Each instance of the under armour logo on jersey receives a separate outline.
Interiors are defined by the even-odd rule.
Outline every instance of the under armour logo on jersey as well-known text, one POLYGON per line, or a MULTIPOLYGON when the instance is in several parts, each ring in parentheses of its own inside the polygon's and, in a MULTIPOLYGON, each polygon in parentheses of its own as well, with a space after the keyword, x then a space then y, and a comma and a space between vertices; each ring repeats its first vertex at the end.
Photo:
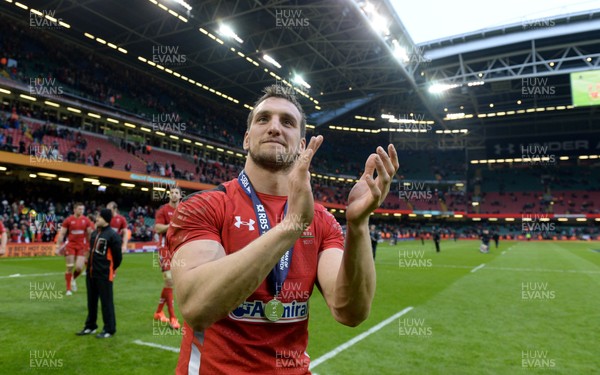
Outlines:
POLYGON ((238 228, 242 227, 241 226, 241 225, 245 225, 249 227, 249 231, 253 231, 255 229, 254 226, 255 222, 253 219, 249 219, 248 223, 241 220, 241 216, 235 216, 236 222, 233 224, 238 228))

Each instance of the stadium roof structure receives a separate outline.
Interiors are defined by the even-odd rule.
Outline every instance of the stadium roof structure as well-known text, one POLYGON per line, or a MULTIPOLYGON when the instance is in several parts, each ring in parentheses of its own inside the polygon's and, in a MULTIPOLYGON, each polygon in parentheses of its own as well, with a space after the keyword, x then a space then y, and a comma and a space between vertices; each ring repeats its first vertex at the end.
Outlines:
MULTIPOLYGON (((28 23, 49 15, 69 25, 56 31, 60 37, 164 80, 170 84, 243 109, 251 106, 264 86, 278 82, 291 85, 300 91, 310 123, 319 126, 341 125, 375 129, 404 129, 390 133, 390 137, 400 148, 483 148, 486 140, 511 136, 523 136, 597 133, 598 106, 572 108, 569 73, 600 69, 600 7, 575 14, 559 14, 486 29, 416 45, 391 0, 286 1, 272 0, 188 0, 189 5, 181 0, 48 0, 4 0, 1 6, 3 13, 28 23), (431 126, 412 133, 409 125, 420 121, 431 126), (394 116, 397 121, 392 123, 381 115, 394 116)), ((444 29, 444 24, 430 26, 444 29)))

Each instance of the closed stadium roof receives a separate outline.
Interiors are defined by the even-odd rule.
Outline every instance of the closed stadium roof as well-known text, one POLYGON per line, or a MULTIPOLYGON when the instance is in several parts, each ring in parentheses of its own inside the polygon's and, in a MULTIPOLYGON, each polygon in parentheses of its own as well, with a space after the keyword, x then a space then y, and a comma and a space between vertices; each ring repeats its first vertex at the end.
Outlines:
POLYGON ((594 134, 599 115, 598 106, 562 109, 572 105, 569 74, 600 69, 600 1, 574 1, 580 8, 565 8, 554 2, 521 1, 518 7, 501 1, 502 7, 515 13, 502 16, 492 7, 496 2, 467 6, 451 1, 452 7, 464 17, 456 21, 441 1, 401 2, 431 5, 427 10, 414 13, 395 11, 391 0, 290 1, 270 0, 258 1, 190 0, 191 11, 173 0, 99 0, 75 1, 53 0, 22 0, 19 7, 16 2, 0 2, 1 12, 18 22, 31 24, 31 9, 47 10, 71 26, 67 29, 42 31, 79 45, 96 54, 102 54, 186 91, 198 93, 209 99, 243 110, 255 100, 263 87, 285 79, 299 88, 302 80, 309 85, 301 99, 311 124, 324 127, 335 125, 381 128, 390 124, 382 115, 401 117, 415 115, 434 123, 428 134, 393 134, 389 137, 400 147, 429 147, 440 144, 434 131, 468 129, 468 133, 444 133, 444 143, 460 147, 481 147, 486 139, 524 134, 594 134), (478 31, 419 44, 418 41, 442 36, 416 36, 412 23, 450 35, 469 31, 452 29, 457 24, 465 24, 464 18, 476 18, 478 31), (156 60, 155 56, 180 58, 163 70, 149 64, 147 60, 156 60), (547 18, 523 25, 522 17, 538 16, 547 18), (98 38, 127 50, 126 54, 99 42, 98 38), (557 18, 530 9, 554 10, 557 18), (224 24, 239 37, 239 41, 222 30, 224 24), (374 15, 385 17, 390 23, 375 22, 374 15), (434 21, 434 14, 443 14, 444 21, 434 21), (482 21, 486 14, 494 16, 494 21, 482 21), (566 15, 581 10, 583 6, 593 10, 566 15), (512 25, 495 26, 512 20, 512 25), (524 15, 516 14, 519 9, 525 10, 524 15), (277 67, 266 55, 282 66, 277 67))
POLYGON ((519 25, 525 28, 529 25, 536 24, 540 25, 552 24, 552 20, 575 14, 589 13, 600 8, 600 1, 596 0, 506 0, 502 1, 460 0, 449 1, 429 0, 414 1, 390 0, 391 5, 408 31, 415 44, 426 44, 431 42, 493 29, 509 25, 519 25))

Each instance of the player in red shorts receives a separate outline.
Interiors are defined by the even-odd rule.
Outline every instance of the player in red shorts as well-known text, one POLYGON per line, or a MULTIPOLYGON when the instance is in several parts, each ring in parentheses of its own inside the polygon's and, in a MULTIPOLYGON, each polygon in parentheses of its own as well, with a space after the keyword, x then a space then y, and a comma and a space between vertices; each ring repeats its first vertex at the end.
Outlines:
POLYGON ((173 290, 173 282, 171 272, 171 268, 169 251, 166 245, 166 240, 165 236, 171 222, 173 214, 179 203, 181 198, 181 188, 174 186, 169 189, 169 202, 160 207, 156 212, 155 217, 155 231, 160 235, 158 252, 164 281, 164 286, 162 290, 157 310, 154 314, 154 319, 164 322, 168 322, 173 329, 180 329, 180 325, 174 311, 173 290), (167 304, 170 320, 164 315, 163 308, 165 304, 167 304))
POLYGON ((56 255, 60 254, 64 251, 66 262, 66 271, 65 275, 66 285, 66 296, 72 295, 72 290, 76 292, 77 288, 75 280, 81 273, 84 267, 89 247, 89 236, 94 229, 94 225, 90 219, 84 215, 85 208, 83 203, 75 203, 74 208, 74 214, 66 218, 62 223, 60 231, 58 235, 56 246, 56 255), (67 236, 67 242, 63 250, 63 242, 67 236))
POLYGON ((213 190, 189 195, 177 208, 166 236, 172 256, 172 272, 179 305, 186 321, 176 374, 309 374, 310 359, 306 351, 308 340, 308 301, 315 285, 320 289, 334 319, 347 326, 356 326, 368 317, 375 290, 375 271, 369 232, 369 216, 385 199, 398 166, 398 156, 392 144, 386 152, 381 146, 366 161, 363 175, 350 192, 346 212, 347 232, 345 240, 340 225, 323 206, 314 202, 310 180, 309 166, 313 156, 323 141, 322 136, 312 137, 307 147, 304 139, 306 123, 304 114, 294 95, 279 86, 270 86, 250 112, 243 144, 248 153, 244 169, 238 178, 224 183, 213 190))
POLYGON ((122 240, 122 254, 126 253, 128 240, 127 223, 126 218, 119 214, 117 202, 111 201, 105 206, 112 211, 113 216, 110 222, 110 226, 115 232, 121 236, 122 240))
POLYGON ((6 248, 8 236, 6 229, 4 226, 2 221, 0 219, 0 256, 4 256, 6 253, 6 248))

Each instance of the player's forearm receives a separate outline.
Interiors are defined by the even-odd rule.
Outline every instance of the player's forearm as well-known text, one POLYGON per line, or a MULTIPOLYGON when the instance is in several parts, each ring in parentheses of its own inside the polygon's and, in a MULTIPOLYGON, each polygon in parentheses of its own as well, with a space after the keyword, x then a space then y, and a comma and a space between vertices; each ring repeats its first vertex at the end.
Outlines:
POLYGON ((372 254, 368 223, 357 225, 348 224, 347 231, 345 249, 340 270, 337 277, 334 298, 333 313, 337 320, 345 325, 354 326, 358 325, 368 317, 375 291, 376 281, 375 269, 372 254))
POLYGON ((56 247, 61 247, 63 243, 64 239, 64 236, 59 234, 58 239, 57 237, 56 247))
MULTIPOLYGON (((201 331, 222 318, 242 304, 260 285, 283 255, 295 242, 300 235, 302 231, 281 229, 294 227, 286 224, 286 220, 242 249, 232 254, 181 273, 174 272, 175 288, 182 313, 186 321, 197 331, 201 331)), ((178 262, 174 259, 172 263, 172 268, 178 262)))
POLYGON ((128 235, 126 230, 124 228, 124 232, 122 236, 122 249, 125 250, 127 249, 128 239, 128 235))
POLYGON ((166 233, 169 227, 169 224, 155 224, 155 232, 159 234, 161 234, 166 233))

